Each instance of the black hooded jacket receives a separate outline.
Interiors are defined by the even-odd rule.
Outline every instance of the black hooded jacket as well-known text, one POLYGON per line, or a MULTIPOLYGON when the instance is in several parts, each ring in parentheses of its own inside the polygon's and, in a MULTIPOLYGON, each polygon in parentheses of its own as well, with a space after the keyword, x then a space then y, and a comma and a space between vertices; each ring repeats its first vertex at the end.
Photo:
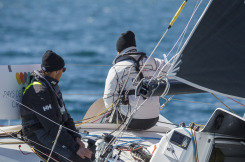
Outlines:
POLYGON ((58 86, 58 81, 47 76, 43 77, 38 71, 34 72, 35 77, 34 84, 30 85, 25 89, 23 97, 22 104, 26 106, 21 106, 21 114, 23 130, 23 134, 28 138, 35 135, 35 130, 43 129, 51 136, 55 138, 57 134, 59 127, 56 123, 63 125, 62 130, 58 139, 58 143, 64 145, 72 151, 75 152, 79 149, 79 145, 76 141, 76 137, 82 137, 77 133, 74 122, 70 115, 67 111, 64 104, 61 93, 58 86), (47 119, 32 111, 27 108, 29 108, 33 110, 48 118, 47 119), (63 127, 67 127, 75 132, 70 131, 63 127))

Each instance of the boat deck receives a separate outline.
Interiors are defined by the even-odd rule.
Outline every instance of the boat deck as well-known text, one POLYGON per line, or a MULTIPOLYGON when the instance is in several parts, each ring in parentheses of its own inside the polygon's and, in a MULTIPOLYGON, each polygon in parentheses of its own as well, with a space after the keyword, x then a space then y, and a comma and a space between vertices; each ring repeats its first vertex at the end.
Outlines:
MULTIPOLYGON (((42 161, 31 149, 28 145, 24 143, 20 140, 9 136, 0 136, 0 161, 16 162, 17 161, 25 162, 27 161, 38 162, 42 161), (20 148, 19 150, 19 146, 21 146, 20 148)), ((128 130, 123 133, 122 138, 118 141, 117 145, 127 148, 131 143, 137 143, 141 146, 152 146, 160 141, 163 136, 175 126, 172 125, 159 123, 158 125, 148 130, 142 131, 128 130)), ((79 130, 85 141, 89 138, 95 140, 100 139, 103 133, 110 133, 117 129, 118 125, 116 124, 94 124, 88 123, 90 124, 84 124, 77 127, 79 130)), ((21 125, 17 126, 0 127, 0 133, 1 135, 12 132, 17 132, 21 129, 21 125)), ((132 157, 129 151, 122 151, 120 155, 120 159, 124 161, 136 161, 132 157)), ((161 121, 168 122, 165 118, 160 118, 161 121)), ((114 150, 114 155, 117 154, 118 150, 114 150)), ((118 132, 114 132, 113 135, 115 136, 118 132)))

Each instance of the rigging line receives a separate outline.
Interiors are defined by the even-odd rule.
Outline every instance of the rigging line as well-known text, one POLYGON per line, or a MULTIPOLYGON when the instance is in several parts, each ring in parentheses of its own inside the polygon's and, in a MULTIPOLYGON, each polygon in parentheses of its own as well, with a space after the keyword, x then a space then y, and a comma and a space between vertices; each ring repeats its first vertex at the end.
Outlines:
POLYGON ((103 116, 98 119, 95 119, 97 120, 90 122, 93 123, 94 123, 99 120, 103 118, 111 112, 110 110, 109 112, 105 113, 107 114, 102 114, 105 116, 103 116))
MULTIPOLYGON (((176 52, 176 55, 178 53, 182 43, 184 39, 185 35, 187 31, 187 30, 188 29, 184 30, 184 33, 180 42, 178 48, 176 52)), ((197 8, 198 0, 194 9, 195 11, 196 6, 197 8)))
POLYGON ((133 117, 138 110, 147 100, 148 99, 144 100, 141 104, 142 105, 139 105, 136 109, 135 107, 132 113, 131 111, 131 113, 125 122, 123 126, 125 127, 122 127, 120 131, 122 131, 126 129, 133 118, 133 117))
MULTIPOLYGON (((31 141, 31 142, 36 144, 46 149, 51 150, 51 149, 47 147, 32 140, 31 140, 24 136, 20 136, 27 140, 31 141)), ((71 162, 72 162, 72 161, 59 153, 55 151, 56 154, 71 162)), ((36 148, 34 149, 40 152, 46 156, 49 156, 45 154, 36 148)), ((54 158, 52 157, 50 158, 54 160, 54 158)), ((11 137, 16 138, 14 136, 11 137)), ((17 137, 16 139, 18 139, 17 137)))
MULTIPOLYGON (((109 146, 113 141, 114 143, 114 139, 112 139, 107 146, 109 146)), ((116 131, 119 127, 120 129, 120 127, 122 124, 115 130, 116 131)), ((103 152, 107 151, 108 147, 107 149, 103 152)), ((112 131, 111 135, 113 133, 112 131)), ((103 151, 102 149, 101 152, 103 151)), ((115 138, 114 136, 113 138, 115 138)), ((125 117, 125 119, 126 119, 126 118, 125 117)))
MULTIPOLYGON (((166 86, 164 91, 160 97, 162 97, 166 96, 169 91, 170 87, 170 84, 167 77, 163 77, 165 78, 163 79, 166 83, 166 86)), ((158 84, 157 88, 156 87, 154 91, 157 89, 159 85, 159 81, 158 84)), ((153 93, 154 95, 154 92, 153 93)))
POLYGON ((243 106, 245 106, 245 105, 231 98, 227 97, 229 99, 243 106))
MULTIPOLYGON (((20 136, 32 142, 33 143, 34 143, 46 149, 51 150, 51 149, 34 141, 27 138, 28 137, 22 136, 20 136)), ((56 154, 71 162, 72 162, 72 161, 64 156, 57 152, 55 152, 56 154)), ((42 152, 36 148, 33 150, 36 150, 40 152, 46 156, 48 156, 48 155, 42 152)), ((52 156, 51 159, 55 160, 55 161, 58 161, 54 159, 52 156)))
POLYGON ((53 145, 51 151, 47 160, 47 162, 49 162, 51 156, 56 145, 58 139, 60 135, 62 128, 62 124, 61 126, 60 124, 59 129, 57 134, 53 145))
MULTIPOLYGON (((131 121, 132 121, 133 117, 135 114, 140 108, 148 99, 147 97, 147 99, 143 101, 139 107, 135 108, 134 109, 132 113, 131 112, 130 117, 127 117, 127 119, 125 123, 123 123, 122 127, 117 131, 119 131, 117 136, 115 140, 118 140, 116 139, 120 137, 118 136, 122 136, 120 138, 122 137, 126 130, 126 129, 131 121)), ((117 144, 117 143, 120 141, 117 141, 116 146, 117 144)), ((149 97, 150 98, 152 95, 149 97)))
POLYGON ((169 56, 172 51, 175 47, 182 36, 186 31, 190 24, 190 23, 194 16, 199 7, 202 2, 202 0, 200 0, 199 4, 197 5, 192 14, 184 30, 181 35, 176 42, 172 48, 167 55, 167 58, 169 56))
MULTIPOLYGON (((19 147, 19 151, 24 155, 34 154, 34 152, 28 152, 26 153, 21 150, 21 145, 17 146, 19 147)), ((32 151, 33 151, 33 150, 32 149, 32 151)))
POLYGON ((92 120, 101 115, 102 115, 113 106, 113 102, 108 108, 97 115, 91 118, 86 121, 79 124, 76 124, 76 126, 77 126, 87 123, 92 120))
MULTIPOLYGON (((38 115, 39 115, 44 118, 55 124, 59 126, 60 124, 55 122, 55 121, 52 120, 43 115, 36 111, 32 109, 18 101, 11 97, 7 95, 4 95, 8 97, 7 98, 12 100, 19 104, 20 105, 37 114, 38 115)), ((77 134, 79 134, 79 133, 71 129, 64 126, 61 126, 64 128, 68 130, 77 134)), ((2 91, 1 92, 3 95, 2 91)))
POLYGON ((168 98, 161 97, 164 99, 165 99, 166 102, 161 105, 160 108, 161 112, 163 110, 163 106, 164 108, 168 102, 169 103, 172 99, 174 96, 173 94, 171 97, 167 99, 168 98))
MULTIPOLYGON (((122 146, 127 144, 130 143, 137 143, 135 142, 139 143, 146 140, 142 139, 138 139, 140 140, 127 141, 120 141, 123 142, 118 145, 117 146, 116 150, 117 148, 118 150, 118 146, 122 146)), ((129 150, 128 149, 128 151, 129 151, 129 150)))
MULTIPOLYGON (((131 65, 128 75, 122 88, 122 89, 118 98, 120 98, 125 88, 127 83, 132 70, 132 67, 134 66, 131 65)), ((127 94, 129 93, 125 94, 125 97, 127 94)), ((129 92, 129 89, 128 90, 129 92)))
MULTIPOLYGON (((126 80, 124 82, 123 86, 118 97, 117 98, 115 106, 115 109, 114 109, 110 118, 109 121, 112 121, 113 119, 114 113, 118 113, 116 111, 118 105, 120 101, 121 96, 125 88, 127 83, 133 67, 131 64, 126 80)), ((125 92, 124 97, 127 96, 125 92)))
MULTIPOLYGON (((185 33, 186 33, 188 26, 189 28, 190 23, 193 18, 193 16, 194 16, 202 1, 203 0, 201 0, 197 6, 197 8, 196 6, 187 24, 182 33, 179 37, 178 39, 172 48, 169 52, 166 57, 168 57, 177 44, 181 38, 181 36, 182 38, 185 33)), ((176 57, 180 54, 177 54, 173 56, 169 61, 170 62, 176 57)), ((159 65, 159 66, 155 73, 157 72, 162 65, 159 65)), ((154 76, 157 74, 152 75, 154 76)), ((152 78, 150 81, 151 83, 152 78)), ((162 70, 164 68, 163 66, 162 70)), ((159 72, 160 74, 160 71, 159 72)))
MULTIPOLYGON (((186 26, 186 27, 180 37, 182 37, 181 42, 180 40, 180 44, 176 52, 176 54, 177 54, 181 45, 185 35, 189 26, 190 22, 194 15, 199 6, 198 4, 202 3, 200 2, 201 3, 197 2, 200 0, 197 0, 196 6, 195 6, 191 17, 187 25, 186 26)), ((168 54, 168 56, 171 52, 175 47, 174 47, 173 47, 168 54)), ((177 42, 178 42, 180 38, 179 38, 177 42)), ((178 44, 176 42, 176 45, 175 46, 178 44)))
MULTIPOLYGON (((178 53, 182 43, 184 39, 185 35, 187 31, 187 27, 188 28, 187 26, 186 31, 184 28, 184 33, 180 42, 178 48, 176 52, 176 55, 178 53)), ((198 2, 198 0, 194 9, 195 10, 197 8, 198 2)))
POLYGON ((182 43, 184 39, 185 35, 187 31, 188 30, 184 30, 184 33, 180 42, 177 50, 175 54, 176 55, 179 51, 182 43))
MULTIPOLYGON (((191 17, 188 22, 184 30, 181 35, 186 31, 190 23, 199 7, 202 2, 202 0, 200 0, 200 1, 196 7, 195 8, 192 15, 191 16, 191 17)), ((173 62, 173 66, 174 65, 180 56, 180 53, 177 54, 170 59, 171 61, 174 57, 175 58, 173 62)), ((181 37, 182 36, 180 36, 177 41, 169 52, 167 56, 171 55, 170 54, 177 44, 177 43, 181 37)), ((171 67, 170 69, 173 71, 173 70, 171 67)))
MULTIPOLYGON (((126 118, 122 118, 122 115, 121 117, 123 120, 120 124, 115 130, 110 133, 111 134, 112 134, 121 128, 121 127, 126 120, 129 112, 128 110, 127 113, 125 117, 126 118)), ((119 112, 120 112, 120 111, 119 110, 119 112)), ((120 114, 121 116, 121 113, 120 114)))
POLYGON ((0 142, 0 144, 25 144, 25 142, 0 142))
MULTIPOLYGON (((79 122, 85 121, 90 119, 96 117, 96 115, 85 119, 75 121, 75 124, 79 124, 79 122)), ((103 115, 106 113, 102 114, 103 115)))
POLYGON ((135 107, 137 107, 139 103, 140 98, 139 96, 136 104, 135 107))
MULTIPOLYGON (((134 109, 133 112, 129 115, 131 116, 126 118, 128 119, 126 121, 118 131, 119 131, 117 136, 113 142, 117 140, 117 137, 118 139, 120 135, 120 139, 122 137, 126 130, 126 129, 131 121, 132 121, 133 117, 138 110, 147 100, 147 99, 142 102, 142 103, 139 107, 134 109)), ((117 143, 115 145, 117 146, 118 141, 119 142, 118 140, 117 143)))
MULTIPOLYGON (((175 59, 176 56, 177 58, 177 55, 176 55, 172 57, 169 61, 165 63, 165 61, 160 64, 157 69, 153 75, 153 76, 148 84, 149 85, 151 81, 155 78, 161 77, 160 76, 162 70, 163 72, 163 70, 166 66, 170 64, 171 61, 175 59), (155 77, 157 73, 158 73, 157 77, 155 77), (162 65, 164 62, 165 64, 162 66, 162 65), (161 68, 160 70, 158 69, 161 68)), ((168 73, 171 68, 171 66, 168 70, 168 72, 167 70, 165 75, 168 74, 168 73)))
MULTIPOLYGON (((116 144, 120 141, 116 139, 120 138, 118 139, 122 138, 123 134, 123 132, 121 132, 125 129, 123 128, 122 130, 122 126, 126 125, 125 124, 125 121, 122 122, 124 123, 121 123, 119 127, 114 131, 111 133, 117 132, 115 131, 119 131, 119 133, 113 137, 113 138, 108 144, 105 148, 107 148, 104 152, 106 152, 108 148, 109 144, 110 145, 113 143, 117 142, 115 145, 115 147, 113 149, 118 145, 116 144)), ((128 120, 127 115, 124 120, 126 119, 126 122, 128 120)))
POLYGON ((223 102, 215 95, 212 93, 211 94, 219 101, 226 107, 235 114, 237 115, 237 113, 236 113, 223 102))

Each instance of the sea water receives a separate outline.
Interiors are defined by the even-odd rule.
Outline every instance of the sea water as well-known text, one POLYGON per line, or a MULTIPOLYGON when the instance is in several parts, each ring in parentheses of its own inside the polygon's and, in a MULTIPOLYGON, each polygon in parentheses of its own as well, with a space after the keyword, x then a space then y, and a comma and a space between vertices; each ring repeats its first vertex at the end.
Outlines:
MULTIPOLYGON (((0 0, 0 65, 7 65, 40 64, 42 55, 46 50, 51 49, 60 55, 65 59, 67 70, 60 81, 60 85, 67 108, 69 112, 75 121, 82 119, 88 109, 95 101, 103 96, 105 81, 107 74, 116 55, 116 42, 120 34, 128 30, 132 30, 136 36, 136 41, 138 50, 150 54, 167 28, 172 18, 182 3, 180 0, 89 0, 74 0, 70 1, 62 0, 0 0)), ((226 108, 210 94, 194 94, 190 95, 177 95, 162 109, 161 114, 171 121, 176 124, 183 122, 188 124, 192 122, 205 124, 208 119, 217 107, 226 108)), ((173 26, 168 32, 152 57, 163 58, 163 53, 168 54, 184 29, 196 5, 196 1, 188 1, 185 7, 177 20, 173 26)), ((183 40, 173 51, 168 57, 169 60, 179 49, 179 45, 182 45, 207 4, 207 0, 203 0, 202 4, 193 19, 183 40)), ((244 112, 244 107, 224 97, 219 96, 224 103, 228 105, 237 113, 242 116, 244 112)), ((1 121, 1 124, 7 124, 7 121, 1 121)), ((164 99, 160 99, 162 105, 165 101, 164 99)))

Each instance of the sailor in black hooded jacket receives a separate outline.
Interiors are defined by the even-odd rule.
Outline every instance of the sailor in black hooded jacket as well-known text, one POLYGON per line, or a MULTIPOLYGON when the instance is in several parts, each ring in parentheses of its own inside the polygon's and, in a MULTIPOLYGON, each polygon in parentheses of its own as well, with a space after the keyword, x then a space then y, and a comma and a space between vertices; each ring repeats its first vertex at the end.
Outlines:
MULTIPOLYGON (((26 105, 21 107, 21 112, 23 131, 24 136, 27 142, 34 146, 38 152, 39 150, 49 155, 50 151, 35 143, 39 143, 45 147, 52 148, 55 139, 57 135, 59 129, 59 125, 63 126, 56 145, 54 152, 57 152, 51 155, 58 161, 67 161, 66 158, 75 161, 88 161, 91 156, 92 152, 84 147, 86 146, 81 142, 81 136, 78 134, 73 121, 66 109, 62 97, 62 95, 59 89, 58 82, 62 74, 65 70, 64 65, 64 60, 58 55, 52 51, 48 50, 43 56, 42 69, 43 73, 39 73, 37 70, 32 73, 33 78, 32 83, 27 86, 23 93, 22 105, 26 105), (53 78, 52 76, 44 75, 45 72, 54 72, 52 71, 61 72, 57 76, 53 78), (84 160, 81 158, 85 158, 84 160)), ((46 159, 47 159, 47 156, 41 156, 46 159)))

